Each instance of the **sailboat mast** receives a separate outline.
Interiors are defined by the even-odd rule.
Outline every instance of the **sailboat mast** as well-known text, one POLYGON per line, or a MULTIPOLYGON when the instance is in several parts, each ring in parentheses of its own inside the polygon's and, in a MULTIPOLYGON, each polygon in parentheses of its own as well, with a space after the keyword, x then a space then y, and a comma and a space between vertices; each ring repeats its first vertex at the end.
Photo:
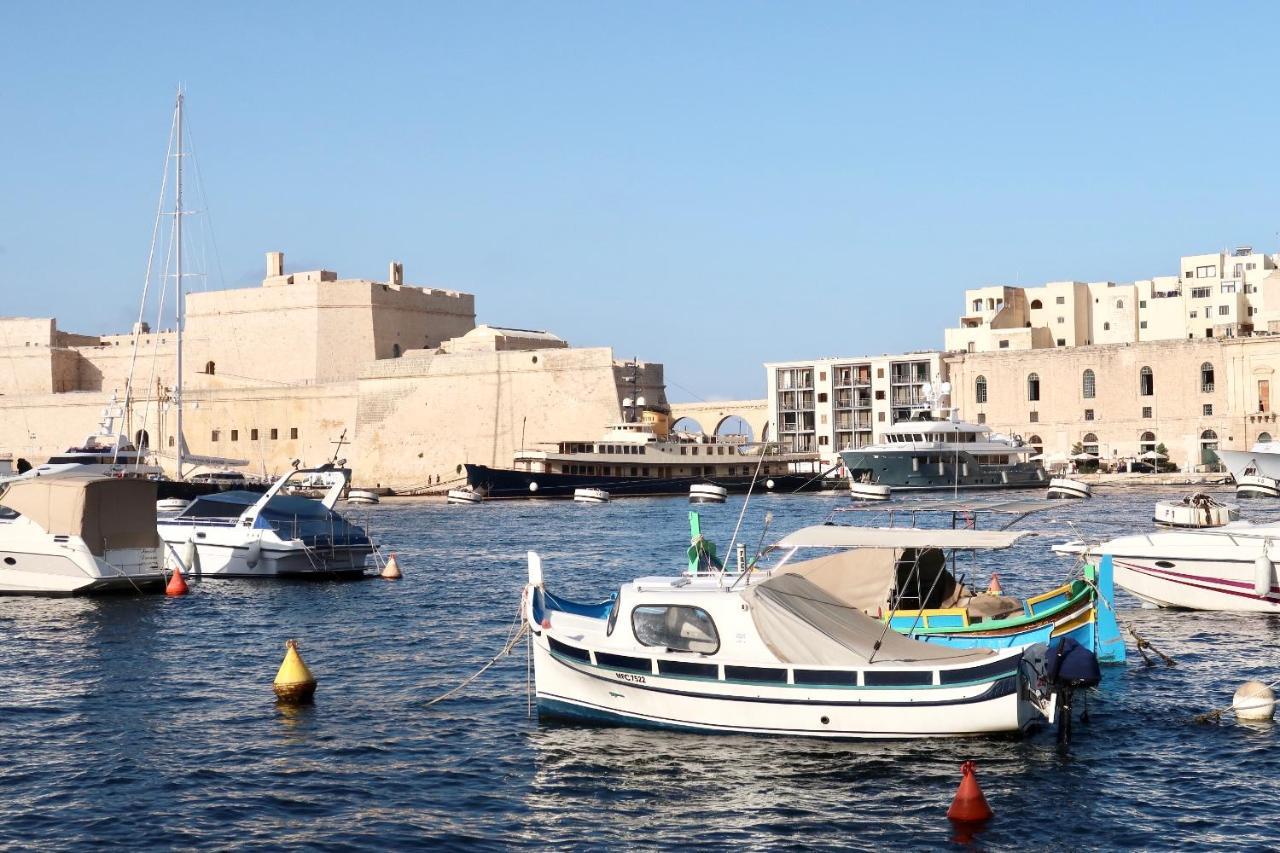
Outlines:
POLYGON ((176 409, 176 470, 175 479, 182 480, 184 442, 182 389, 183 385, 183 349, 184 295, 182 269, 182 215, 183 195, 182 172, 183 146, 183 93, 179 88, 176 106, 175 211, 174 239, 176 310, 176 372, 174 398, 176 409))

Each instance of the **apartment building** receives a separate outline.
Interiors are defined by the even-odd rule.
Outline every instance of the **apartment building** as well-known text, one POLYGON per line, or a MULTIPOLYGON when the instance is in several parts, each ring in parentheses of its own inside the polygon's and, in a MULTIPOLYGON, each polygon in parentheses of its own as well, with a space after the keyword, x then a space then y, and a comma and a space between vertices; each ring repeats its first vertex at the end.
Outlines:
POLYGON ((784 451, 818 451, 826 464, 838 464, 838 451, 877 442, 894 421, 908 419, 913 413, 930 406, 929 392, 946 381, 946 364, 939 352, 919 352, 906 354, 851 358, 835 357, 765 364, 770 420, 776 434, 772 437, 784 451))

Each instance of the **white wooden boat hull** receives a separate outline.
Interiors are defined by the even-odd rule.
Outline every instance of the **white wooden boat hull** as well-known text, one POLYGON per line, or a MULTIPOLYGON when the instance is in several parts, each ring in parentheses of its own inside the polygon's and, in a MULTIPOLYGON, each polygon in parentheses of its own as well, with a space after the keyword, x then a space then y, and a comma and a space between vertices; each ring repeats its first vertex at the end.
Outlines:
POLYGON ((891 487, 879 484, 854 482, 850 481, 850 495, 853 500, 866 501, 887 501, 891 499, 891 487))
POLYGON ((1220 527, 1239 519, 1239 509, 1234 505, 1217 503, 1205 506, 1197 506, 1178 501, 1162 501, 1156 503, 1153 515, 1153 522, 1159 527, 1191 529, 1220 527))
POLYGON ((469 504, 477 504, 482 502, 483 498, 479 493, 465 489, 450 489, 447 494, 447 503, 460 505, 469 504))
POLYGON ((347 503, 352 504, 378 504, 380 501, 380 496, 375 492, 369 490, 353 489, 348 492, 346 499, 347 503))
POLYGON ((1090 484, 1074 480, 1063 478, 1052 478, 1047 491, 1047 497, 1053 499, 1085 499, 1093 497, 1090 484))
POLYGON ((600 489, 582 488, 577 488, 574 493, 573 499, 575 502, 597 504, 607 503, 611 500, 608 492, 600 489))
POLYGON ((678 729, 710 733, 742 733, 831 738, 906 738, 968 736, 1020 731, 1041 717, 1023 691, 1021 675, 1014 675, 993 684, 933 688, 928 702, 921 701, 919 690, 791 685, 746 684, 619 671, 552 653, 546 633, 533 639, 536 696, 540 715, 608 724, 678 729))
POLYGON ((1247 475, 1237 478, 1236 496, 1240 498, 1280 498, 1280 481, 1268 477, 1253 475, 1247 475))
POLYGON ((696 484, 689 487, 689 503, 726 503, 728 492, 726 488, 709 484, 696 484))

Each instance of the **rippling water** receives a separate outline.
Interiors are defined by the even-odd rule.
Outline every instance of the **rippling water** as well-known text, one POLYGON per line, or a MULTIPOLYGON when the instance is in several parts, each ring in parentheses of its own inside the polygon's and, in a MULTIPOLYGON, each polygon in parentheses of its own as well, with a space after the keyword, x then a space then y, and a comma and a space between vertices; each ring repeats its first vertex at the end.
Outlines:
MULTIPOLYGON (((1132 648, 1128 666, 1110 667, 1068 752, 1058 750, 1051 731, 1029 737, 910 743, 874 743, 708 736, 542 724, 529 716, 525 649, 503 660, 455 698, 426 709, 425 702, 476 670, 501 648, 515 618, 529 547, 542 552, 549 586, 572 597, 600 599, 624 579, 679 569, 687 542, 687 503, 673 499, 636 499, 600 506, 537 502, 460 507, 420 503, 383 504, 366 513, 375 537, 400 556, 405 580, 335 583, 203 582, 187 598, 0 599, 0 844, 67 848, 96 842, 136 848, 310 845, 341 849, 449 844, 468 847, 801 846, 941 846, 954 836, 944 816, 965 759, 974 759, 996 818, 977 839, 982 846, 1031 848, 1274 847, 1280 844, 1280 752, 1272 725, 1194 725, 1192 715, 1228 703, 1239 682, 1280 678, 1280 622, 1270 617, 1144 610, 1121 592, 1120 616, 1179 663, 1146 668, 1132 648), (296 637, 320 684, 315 705, 297 711, 277 708, 270 686, 288 637, 296 637)), ((1089 502, 1067 503, 1025 526, 1046 531, 998 558, 1006 592, 1026 596, 1058 582, 1071 566, 1046 547, 1071 535, 1066 522, 1096 534, 1149 526, 1154 490, 1110 490, 1089 502)), ((846 500, 808 495, 753 499, 742 528, 753 546, 767 511, 774 514, 772 534, 823 520, 846 500)), ((703 508, 704 532, 726 548, 741 502, 703 508)))

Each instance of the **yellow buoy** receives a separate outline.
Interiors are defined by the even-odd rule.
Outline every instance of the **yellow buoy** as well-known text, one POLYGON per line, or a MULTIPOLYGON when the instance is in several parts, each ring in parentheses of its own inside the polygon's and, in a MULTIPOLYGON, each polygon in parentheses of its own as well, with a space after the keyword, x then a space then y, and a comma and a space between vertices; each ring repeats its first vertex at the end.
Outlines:
POLYGON ((394 552, 392 552, 380 574, 381 578, 390 580, 401 579, 402 575, 394 552))
POLYGON ((311 701, 315 692, 317 681, 299 654, 296 640, 290 639, 286 641, 286 654, 273 683, 273 688, 279 700, 284 703, 299 704, 311 701))

